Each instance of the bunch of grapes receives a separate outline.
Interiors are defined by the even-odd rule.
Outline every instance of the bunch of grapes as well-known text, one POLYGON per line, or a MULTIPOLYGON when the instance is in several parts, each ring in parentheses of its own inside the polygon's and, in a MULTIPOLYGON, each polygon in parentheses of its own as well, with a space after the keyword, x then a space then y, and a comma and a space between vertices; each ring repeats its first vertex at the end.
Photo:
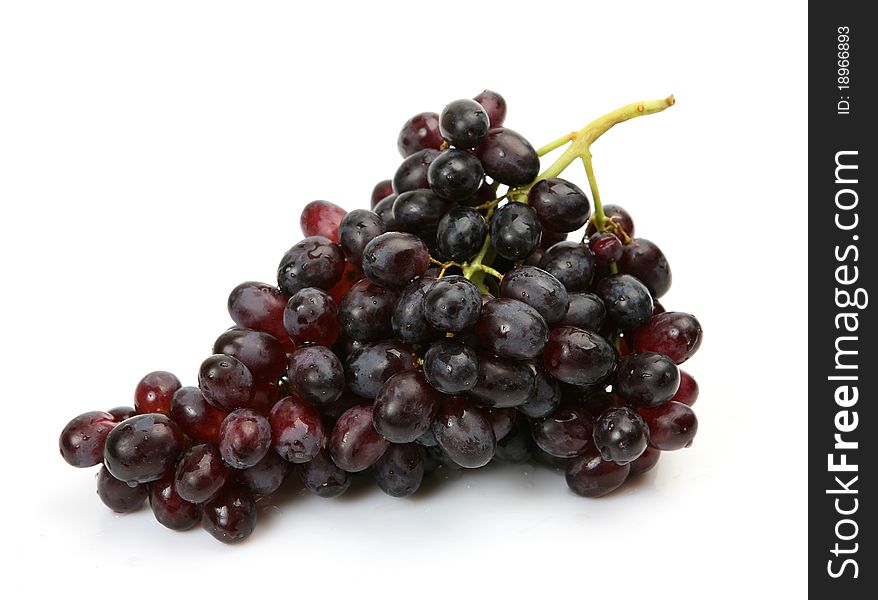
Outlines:
POLYGON ((576 184, 553 175, 573 159, 569 152, 540 176, 540 157, 565 141, 537 151, 523 136, 504 126, 507 105, 501 95, 487 90, 475 98, 453 101, 440 113, 421 113, 405 122, 397 143, 403 160, 393 177, 374 186, 371 210, 346 211, 324 200, 307 204, 300 217, 305 238, 282 255, 275 285, 248 281, 232 289, 227 306, 235 326, 221 334, 198 372, 197 387, 184 387, 170 372, 151 372, 137 384, 133 406, 79 415, 62 430, 59 447, 66 461, 77 468, 101 465, 96 487, 101 500, 115 512, 131 512, 148 500, 156 519, 167 528, 185 530, 198 524, 222 542, 242 541, 255 529, 257 498, 274 494, 293 470, 309 491, 326 498, 343 494, 356 474, 369 474, 386 494, 400 498, 416 493, 424 478, 441 469, 479 468, 488 464, 536 461, 564 471, 570 490, 585 497, 603 496, 656 465, 662 452, 689 447, 698 427, 692 407, 699 393, 695 379, 678 368, 698 350, 703 332, 692 314, 666 311, 657 301, 672 285, 668 261, 655 242, 636 237, 633 219, 621 206, 601 205, 587 156, 591 199, 576 184), (582 241, 566 239, 585 225, 582 241))

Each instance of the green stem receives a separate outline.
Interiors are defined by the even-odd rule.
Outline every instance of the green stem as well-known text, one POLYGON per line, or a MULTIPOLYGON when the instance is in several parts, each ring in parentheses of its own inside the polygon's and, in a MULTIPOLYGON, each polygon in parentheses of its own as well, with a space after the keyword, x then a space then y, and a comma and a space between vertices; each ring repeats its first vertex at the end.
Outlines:
POLYGON ((503 274, 496 270, 490 267, 483 264, 479 266, 480 270, 485 273, 493 276, 499 280, 502 280, 503 274))
POLYGON ((675 101, 673 95, 665 99, 633 103, 622 107, 607 114, 593 121, 581 129, 561 137, 540 149, 537 154, 543 151, 549 152, 570 142, 570 145, 559 158, 544 171, 531 183, 516 190, 524 193, 540 180, 559 176, 575 159, 588 157, 589 163, 591 159, 590 147, 593 142, 615 125, 630 119, 660 112, 674 105, 675 101))
POLYGON ((497 205, 501 202, 507 198, 505 194, 499 197, 494 200, 487 202, 477 206, 473 207, 473 210, 491 210, 495 209, 497 205))
POLYGON ((486 238, 478 254, 470 262, 466 263, 462 266, 463 276, 474 283, 484 293, 489 293, 487 288, 484 283, 485 268, 497 272, 482 264, 491 247, 491 240, 490 235, 486 235, 486 238))
POLYGON ((541 157, 556 149, 573 140, 576 134, 574 131, 554 141, 547 144, 541 148, 536 151, 537 155, 541 157))
MULTIPOLYGON (((609 221, 603 209, 592 163, 591 144, 607 131, 615 125, 633 118, 660 112, 676 104, 673 95, 663 99, 629 104, 611 112, 593 121, 580 130, 569 133, 549 143, 537 150, 538 156, 543 156, 569 143, 570 144, 558 158, 529 184, 509 190, 505 196, 511 201, 527 203, 527 191, 539 181, 558 176, 578 158, 583 162, 595 205, 594 223, 597 231, 607 230, 609 221)), ((489 293, 483 279, 487 273, 502 280, 503 274, 490 267, 494 254, 489 234, 478 254, 469 262, 461 265, 464 276, 478 286, 481 291, 489 293)), ((488 210, 485 219, 489 221, 497 205, 503 197, 476 208, 488 210)), ((497 190, 496 181, 493 185, 497 190)))
POLYGON ((604 231, 607 227, 607 218, 604 212, 592 164, 592 157, 590 153, 581 157, 586 172, 595 206, 595 213, 593 219, 597 231, 604 231))

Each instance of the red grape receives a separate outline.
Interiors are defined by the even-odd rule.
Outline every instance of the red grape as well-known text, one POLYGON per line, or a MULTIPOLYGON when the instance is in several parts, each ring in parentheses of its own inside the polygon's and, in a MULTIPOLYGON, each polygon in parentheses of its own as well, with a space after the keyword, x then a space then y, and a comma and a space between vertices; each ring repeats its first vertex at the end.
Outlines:
POLYGON ((577 494, 586 497, 600 497, 610 493, 622 485, 630 472, 629 464, 620 465, 610 461, 603 460, 596 449, 590 449, 586 454, 571 460, 566 466, 566 480, 571 490, 577 494))
POLYGON ((183 387, 175 393, 171 403, 171 417, 179 426, 186 435, 198 441, 219 444, 219 430, 222 422, 228 413, 213 406, 207 402, 199 389, 195 387, 183 387))
POLYGON ((134 403, 135 410, 138 414, 153 413, 169 414, 171 399, 176 391, 181 387, 180 381, 171 373, 164 371, 154 371, 143 377, 136 387, 134 403))
POLYGON ((324 437, 324 426, 319 412, 308 402, 296 397, 291 396, 283 399, 276 404, 271 413, 269 420, 273 445, 275 450, 284 460, 295 463, 304 463, 314 458, 320 450, 324 437))
POLYGON ((104 456, 104 446, 109 433, 118 425, 113 415, 100 411, 91 411, 78 416, 71 420, 63 429, 59 439, 60 452, 65 461, 72 466, 81 468, 93 466, 102 463, 104 456))
POLYGON ((308 203, 303 209, 300 216, 300 226, 303 233, 306 237, 313 236, 321 236, 327 238, 333 242, 338 243, 339 239, 339 225, 346 213, 344 209, 328 201, 319 200, 308 203))
POLYGON ((361 404, 351 408, 339 417, 332 431, 329 444, 330 452, 333 462, 342 469, 350 473, 362 471, 373 465, 381 456, 389 446, 389 442, 376 431, 373 425, 373 406, 368 404, 361 404))
POLYGON ((697 381, 687 372, 680 370, 680 386, 677 392, 671 400, 690 406, 694 405, 699 395, 699 387, 697 381))
POLYGON ((652 317, 641 327, 634 334, 633 338, 634 350, 638 352, 651 351, 666 355, 679 365, 695 354, 702 342, 702 331, 701 326, 697 319, 691 314, 679 312, 665 312, 652 317))

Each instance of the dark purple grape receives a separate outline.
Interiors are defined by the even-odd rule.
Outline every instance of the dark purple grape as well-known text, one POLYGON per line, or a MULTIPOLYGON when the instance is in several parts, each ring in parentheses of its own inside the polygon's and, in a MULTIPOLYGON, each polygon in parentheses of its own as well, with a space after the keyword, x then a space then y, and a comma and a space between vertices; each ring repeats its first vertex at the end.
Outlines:
POLYGON ((534 180, 539 173, 540 165, 539 157, 531 144, 522 136, 513 130, 502 127, 491 129, 475 151, 482 164, 486 174, 495 181, 513 187, 527 184, 534 180))
POLYGON ((596 261, 592 252, 586 244, 570 241, 562 241, 546 249, 543 254, 538 266, 542 269, 550 273, 560 281, 569 292, 577 292, 587 290, 591 283, 596 271, 596 261))
POLYGON ((232 467, 242 469, 253 466, 262 460, 271 447, 272 441, 272 430, 267 418, 252 409, 239 409, 230 413, 223 422, 220 431, 220 443, 219 448, 223 459, 232 467))
POLYGON ((671 400, 690 406, 694 405, 699 395, 699 387, 697 381, 687 372, 680 370, 680 385, 678 391, 671 400))
POLYGON ((561 407, 543 420, 535 422, 532 427, 532 434, 534 442, 544 451, 554 456, 562 458, 571 458, 583 454, 592 443, 592 431, 595 424, 590 417, 582 411, 569 407, 561 407))
POLYGON ((333 402, 328 404, 316 407, 324 421, 329 425, 333 424, 338 418, 342 414, 351 407, 363 402, 363 398, 356 395, 351 391, 346 388, 340 397, 333 402))
POLYGON ((431 428, 428 428, 424 433, 415 440, 416 442, 425 447, 433 447, 438 445, 438 442, 436 440, 431 428))
POLYGON ((558 324, 570 326, 595 332, 600 331, 604 322, 606 314, 606 310, 602 300, 592 293, 571 293, 569 296, 570 304, 567 313, 564 317, 558 324))
POLYGON ((567 233, 563 233, 544 230, 542 233, 541 239, 538 248, 544 251, 558 243, 563 242, 567 240, 567 233))
POLYGON ((471 99, 460 99, 447 104, 440 114, 439 125, 441 135, 451 145, 461 149, 469 149, 477 147, 487 134, 490 127, 489 118, 482 105, 471 99))
POLYGON ((401 444, 417 440, 429 430, 430 425, 438 410, 442 397, 427 381, 423 373, 412 370, 400 372, 389 378, 381 388, 374 403, 373 414, 373 425, 377 432, 390 442, 401 444))
POLYGON ((542 244, 536 249, 523 261, 523 265, 538 267, 541 260, 544 255, 545 251, 542 247, 542 244))
POLYGON ((388 232, 373 239, 365 248, 363 259, 363 273, 371 280, 381 285, 392 288, 402 288, 415 277, 422 275, 430 267, 429 252, 423 241, 411 234, 399 232, 388 232))
POLYGON ((408 191, 428 188, 428 184, 427 173, 430 165, 440 154, 439 150, 435 149, 425 149, 416 152, 405 158, 400 165, 394 175, 392 183, 393 190, 396 195, 408 191))
POLYGON ((338 310, 338 317, 342 333, 352 339, 363 342, 374 341, 391 336, 391 318, 398 299, 398 294, 395 290, 373 282, 368 279, 363 279, 353 285, 341 303, 338 310))
POLYGON ((638 352, 650 351, 659 353, 669 357, 679 365, 689 359, 700 347, 702 340, 702 328, 697 319, 691 314, 679 312, 665 312, 652 317, 633 334, 633 349, 638 352))
POLYGON ((431 469, 434 471, 440 467, 448 470, 457 471, 462 469, 463 467, 450 458, 450 457, 438 444, 431 447, 425 447, 425 472, 427 465, 432 464, 431 469))
MULTIPOLYGON (((392 181, 388 178, 377 183, 372 190, 370 207, 374 208, 382 200, 393 193, 392 181)), ((437 121, 437 130, 438 128, 438 119, 437 121)))
POLYGON ((432 426, 432 431, 440 447, 452 461, 465 468, 475 468, 483 466, 489 462, 494 454, 496 443, 492 425, 485 412, 466 398, 461 396, 451 396, 443 399, 439 412, 432 426))
POLYGON ((566 473, 566 480, 571 490, 580 496, 589 497, 600 497, 610 493, 622 485, 629 474, 630 468, 628 464, 620 465, 610 461, 603 460, 596 449, 591 449, 585 454, 572 460, 567 464, 566 473))
POLYGON ((594 255, 597 266, 607 272, 608 272, 612 263, 617 262, 621 259, 623 251, 623 245, 619 238, 614 234, 608 231, 594 233, 588 239, 588 245, 594 255))
POLYGON ((507 109, 507 105, 505 100, 499 93, 486 89, 473 99, 482 106, 488 116, 491 128, 497 128, 502 126, 505 120, 507 109))
POLYGON ((672 401, 656 408, 642 408, 638 410, 649 428, 649 443, 652 447, 664 451, 671 451, 690 447, 698 429, 698 422, 694 411, 688 406, 679 402, 672 401))
POLYGON ((184 447, 184 439, 179 427, 165 415, 157 414, 146 414, 133 417, 117 425, 107 436, 104 451, 104 464, 115 478, 127 483, 147 483, 158 479, 173 466, 184 447))
POLYGON ((322 445, 325 433, 322 419, 316 408, 307 401, 294 397, 286 397, 277 403, 272 410, 269 419, 273 446, 276 451, 284 460, 298 464, 306 462, 314 458, 318 453, 322 445))
POLYGON ((286 366, 286 353, 282 345, 271 335, 261 331, 233 328, 220 335, 214 343, 213 350, 214 355, 226 355, 237 359, 247 367, 253 377, 254 381, 263 382, 274 382, 282 375, 286 366))
POLYGON ((457 333, 472 327, 478 319, 482 307, 481 294, 476 286, 464 277, 456 275, 451 275, 435 281, 427 291, 424 300, 424 317, 438 331, 457 333))
POLYGON ((222 423, 228 413, 213 406, 204 399, 201 390, 195 387, 183 387, 175 393, 171 405, 171 417, 179 426, 186 435, 196 440, 204 442, 219 443, 219 430, 222 423))
POLYGON ((363 251, 371 240, 387 231, 387 227, 379 215, 369 210, 358 209, 348 213, 342 221, 339 230, 340 243, 342 250, 349 261, 358 266, 362 264, 363 251))
POLYGON ((401 193, 397 196, 392 209, 394 223, 397 230, 419 235, 426 238, 432 237, 435 233, 442 218, 454 205, 453 201, 440 198, 430 189, 417 189, 401 193))
POLYGON ((484 180, 484 171, 478 158, 470 152, 450 148, 441 152, 439 156, 430 164, 428 171, 428 180, 429 188, 440 198, 456 201, 464 200, 477 192, 484 180))
POLYGON ((361 348, 369 342, 363 342, 349 338, 345 336, 341 336, 333 347, 333 351, 340 360, 345 361, 352 352, 361 348))
POLYGON ((485 181, 484 181, 477 191, 471 196, 460 201, 460 205, 467 207, 476 207, 484 205, 497 199, 497 193, 493 185, 485 181))
POLYGON ((559 178, 552 178, 539 181, 528 191, 528 202, 537 212, 544 229, 564 233, 575 231, 585 225, 591 214, 591 208, 589 200, 581 189, 569 181, 559 178))
POLYGON ((217 408, 228 412, 242 406, 249 406, 253 396, 254 382, 253 377, 249 370, 242 362, 235 358, 224 354, 215 354, 204 361, 200 368, 198 378, 199 387, 205 399, 212 405, 217 408))
MULTIPOLYGON (((559 388, 561 396, 561 402, 567 405, 582 406, 585 402, 587 398, 597 390, 601 390, 606 386, 594 385, 586 385, 582 386, 561 382, 559 380, 559 388)), ((597 413, 602 412, 603 408, 597 413)), ((599 415, 593 415, 595 418, 599 415)))
POLYGON ((295 468, 305 487, 311 492, 323 498, 332 498, 343 494, 348 488, 351 482, 350 475, 332 462, 327 451, 322 449, 312 460, 305 463, 297 464, 295 468))
POLYGON ((624 247, 619 266, 620 271, 634 276, 648 288, 653 298, 658 298, 665 294, 671 286, 672 276, 669 264, 661 249, 655 243, 643 238, 637 238, 624 247))
POLYGON ((567 385, 566 394, 562 392, 563 401, 571 401, 575 402, 578 408, 586 413, 596 420, 607 409, 619 407, 623 404, 619 397, 613 393, 608 392, 603 388, 599 386, 595 387, 585 387, 575 388, 579 391, 574 394, 570 392, 576 387, 567 385))
POLYGON ((379 459, 389 446, 389 442, 376 431, 373 425, 373 406, 368 404, 362 404, 353 407, 344 413, 337 421, 332 431, 329 442, 330 454, 334 463, 342 469, 352 473, 362 471, 370 467, 379 459))
POLYGON ((568 294, 563 284, 551 274, 540 268, 528 266, 522 266, 506 273, 501 282, 499 296, 521 301, 537 310, 549 325, 563 318, 567 312, 569 304, 568 294))
POLYGON ((165 371, 154 371, 143 377, 136 387, 134 403, 135 411, 139 414, 154 413, 169 414, 171 399, 176 391, 182 386, 176 375, 165 371))
POLYGON ((428 289, 437 280, 433 277, 422 276, 416 279, 403 289, 400 294, 392 315, 391 322, 393 332, 397 338, 409 343, 418 344, 425 343, 441 336, 441 332, 436 331, 426 320, 424 316, 424 298, 428 289))
POLYGON ((112 414, 100 411, 91 411, 78 416, 71 420, 63 429, 59 437, 59 447, 62 456, 67 463, 75 467, 85 468, 99 464, 103 461, 105 442, 109 434, 118 425, 112 414))
POLYGON ((393 193, 385 197, 374 206, 373 210, 377 214, 384 224, 386 231, 396 231, 397 229, 396 223, 392 213, 392 208, 398 194, 393 193))
POLYGON ((617 370, 614 391, 627 403, 637 407, 653 408, 668 402, 674 397, 680 386, 680 375, 679 368, 669 357, 653 352, 642 352, 623 357, 617 370))
POLYGON ((511 464, 522 464, 530 461, 533 453, 533 442, 530 433, 529 426, 524 419, 517 419, 509 433, 497 442, 497 446, 494 459, 502 463, 511 464))
POLYGON ((559 382, 549 375, 539 360, 534 360, 526 363, 534 374, 535 382, 533 390, 526 401, 517 407, 520 412, 529 418, 542 418, 547 416, 557 409, 561 401, 561 395, 559 382))
POLYGON ((455 394, 462 393, 472 390, 479 378, 479 362, 477 353, 470 347, 455 339, 443 339, 432 344, 425 354, 423 368, 426 379, 434 389, 446 394, 455 394))
POLYGON ((321 346, 308 346, 296 350, 289 358, 289 365, 287 373, 290 389, 298 396, 313 403, 318 406, 334 402, 341 394, 345 388, 344 368, 337 356, 328 348, 321 346))
POLYGON ((236 469, 231 471, 237 480, 254 494, 263 496, 272 494, 279 489, 286 477, 288 470, 288 464, 275 452, 267 452, 265 457, 253 466, 243 469, 236 469))
POLYGON ((322 236, 335 243, 339 242, 338 237, 339 224, 346 213, 344 209, 330 202, 323 200, 316 200, 305 205, 300 216, 300 227, 305 237, 316 236, 322 236))
POLYGON ((285 328, 290 337, 296 345, 311 343, 326 346, 332 345, 338 336, 340 329, 338 318, 338 308, 332 297, 324 291, 316 288, 305 288, 292 295, 285 310, 283 319, 285 328))
POLYGON ((525 403, 532 395, 536 386, 535 372, 526 364, 485 354, 481 354, 478 361, 479 373, 477 382, 470 392, 470 396, 480 405, 485 407, 500 408, 516 407, 525 403))
MULTIPOLYGON (((605 216, 614 223, 629 237, 633 237, 635 229, 633 220, 628 212, 620 206, 611 204, 605 204, 603 208, 605 216)), ((591 237, 597 231, 593 222, 590 222, 586 230, 586 236, 591 237)))
POLYGON ((536 357, 542 353, 548 336, 548 327, 542 316, 535 309, 521 301, 504 298, 488 301, 482 308, 480 317, 475 326, 475 332, 480 344, 497 355, 518 360, 536 357))
POLYGON ((364 398, 374 399, 385 383, 392 375, 402 371, 417 369, 417 357, 413 350, 405 343, 394 340, 387 340, 366 345, 350 354, 345 364, 346 381, 351 391, 364 398))
POLYGON ((278 267, 278 285, 286 294, 291 295, 303 288, 312 287, 328 290, 341 280, 344 269, 344 257, 340 247, 327 238, 319 236, 308 237, 296 244, 285 253, 278 267))
POLYGON ((224 485, 228 476, 228 469, 218 448, 212 444, 195 445, 183 454, 176 468, 174 484, 176 492, 183 500, 197 504, 204 503, 217 494, 224 485))
POLYGON ((627 407, 609 408, 602 413, 595 423, 593 435, 594 443, 604 460, 611 461, 620 464, 627 464, 639 457, 646 449, 649 436, 649 431, 643 418, 635 411, 627 407))
POLYGON ((636 459, 630 463, 629 462, 630 469, 628 477, 632 477, 648 471, 655 467, 658 462, 661 455, 661 451, 657 449, 648 446, 644 452, 636 459))
POLYGON ((204 505, 202 519, 202 528, 222 543, 237 543, 247 538, 255 528, 257 517, 257 510, 256 505, 251 495, 245 488, 235 481, 230 481, 213 499, 204 505))
POLYGON ((485 411, 491 423, 495 438, 499 443, 505 436, 509 434, 516 422, 517 412, 514 408, 487 408, 485 411))
POLYGON ((423 452, 420 446, 414 443, 405 444, 391 444, 374 465, 372 471, 375 481, 383 492, 393 497, 406 497, 411 495, 419 489, 424 476, 424 465, 423 452))
POLYGON ((457 207, 447 212, 439 223, 437 233, 437 247, 444 258, 459 262, 466 262, 473 258, 480 250, 487 236, 488 226, 483 216, 472 208, 457 207))
MULTIPOLYGON (((121 422, 136 415, 137 413, 134 407, 128 406, 118 406, 105 411, 112 416, 117 423, 121 422)), ((100 454, 102 460, 102 450, 100 454)))
POLYGON ((544 353, 544 364, 550 375, 563 382, 580 386, 587 386, 601 383, 607 380, 614 370, 617 362, 617 352, 606 340, 593 332, 563 325, 550 331, 544 353))
POLYGON ((283 325, 283 313, 288 301, 288 296, 279 289, 268 284, 250 281, 241 284, 234 288, 228 299, 228 311, 234 323, 239 327, 263 331, 275 337, 286 347, 288 343, 287 335, 283 325))
POLYGON ((568 465, 573 459, 562 458, 553 456, 547 453, 534 444, 532 447, 532 456, 535 461, 551 469, 557 473, 561 473, 565 471, 568 465))
POLYGON ((145 484, 136 484, 132 486, 113 477, 106 467, 102 466, 97 477, 97 493, 103 503, 114 512, 121 513, 129 513, 140 509, 149 494, 149 486, 145 484))
MULTIPOLYGON (((255 384, 253 398, 249 408, 266 417, 269 415, 272 408, 281 397, 281 393, 278 387, 278 383, 270 382, 260 382, 255 384)), ((286 390, 287 383, 285 380, 283 384, 286 390)))
POLYGON ((439 128, 439 114, 432 112, 423 112, 412 117, 405 122, 399 134, 397 144, 400 153, 404 158, 421 150, 428 149, 439 149, 443 141, 439 128))
POLYGON ((613 326, 626 331, 632 331, 644 324, 649 320, 653 310, 653 302, 648 290, 644 284, 632 276, 625 274, 615 274, 602 279, 597 285, 595 290, 597 295, 604 303, 607 313, 607 321, 613 326))
POLYGON ((534 209, 528 205, 516 202, 509 202, 497 210, 492 218, 490 231, 492 244, 500 256, 512 261, 524 260, 536 249, 540 242, 541 228, 539 219, 534 209))
POLYGON ((196 504, 186 501, 177 493, 175 485, 175 472, 170 472, 150 485, 149 500, 150 506, 157 521, 162 525, 172 530, 181 531, 190 529, 200 522, 201 516, 200 508, 196 504))

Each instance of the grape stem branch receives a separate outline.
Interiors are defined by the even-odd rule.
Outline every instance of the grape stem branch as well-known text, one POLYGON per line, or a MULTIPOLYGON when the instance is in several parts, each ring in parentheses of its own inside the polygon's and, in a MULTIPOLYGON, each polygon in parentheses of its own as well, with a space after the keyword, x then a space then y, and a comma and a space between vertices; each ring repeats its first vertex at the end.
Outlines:
MULTIPOLYGON (((593 121, 580 130, 569 133, 549 143, 537 150, 537 154, 541 157, 565 145, 570 144, 555 161, 529 184, 509 190, 506 194, 492 201, 476 207, 476 210, 487 210, 486 218, 488 222, 497 205, 503 200, 527 203, 527 194, 529 189, 542 180, 558 176, 577 159, 581 160, 586 172, 595 206, 595 213, 592 219, 597 231, 604 231, 614 225, 604 212, 592 163, 591 144, 616 124, 638 117, 660 112, 676 104, 672 95, 664 99, 639 102, 627 105, 613 111, 593 121)), ((468 263, 460 264, 452 262, 444 263, 431 259, 436 264, 441 266, 440 278, 451 265, 460 267, 465 277, 473 282, 484 293, 489 293, 484 281, 485 275, 489 274, 501 281, 503 274, 489 266, 495 253, 491 245, 491 238, 488 234, 478 254, 468 263)))
POLYGON ((462 269, 464 277, 471 281, 484 293, 489 293, 484 283, 484 278, 485 274, 489 274, 501 281, 503 274, 483 263, 491 250, 491 240, 490 235, 486 235, 485 240, 478 254, 469 262, 463 265, 462 269))

